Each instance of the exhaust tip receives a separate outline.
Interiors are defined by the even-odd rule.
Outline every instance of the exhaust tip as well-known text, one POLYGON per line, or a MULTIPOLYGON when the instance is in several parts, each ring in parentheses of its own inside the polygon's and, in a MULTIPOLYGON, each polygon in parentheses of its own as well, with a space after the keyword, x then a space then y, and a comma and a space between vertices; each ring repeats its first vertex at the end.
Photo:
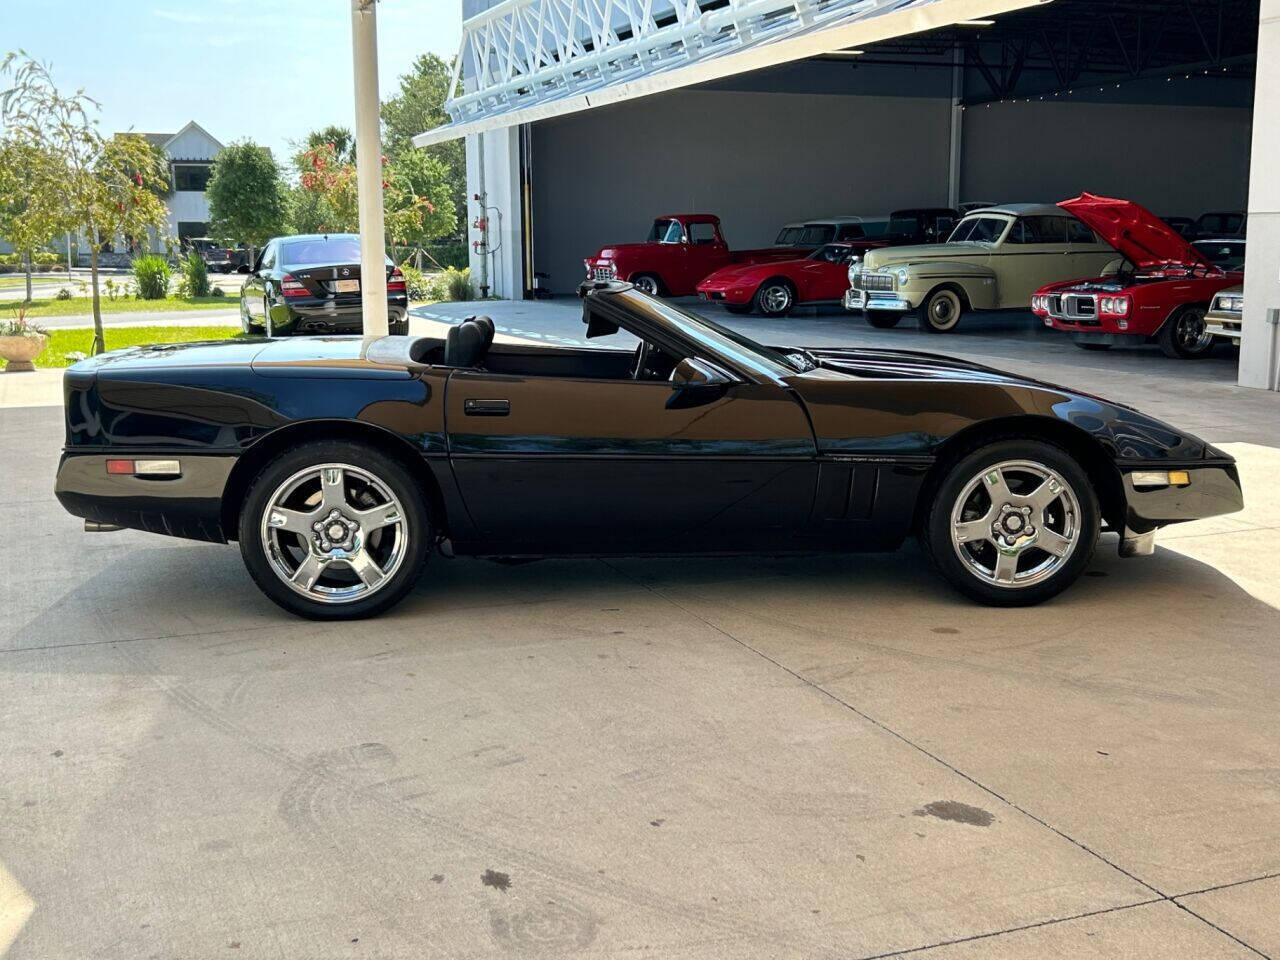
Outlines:
POLYGON ((107 523, 103 523, 86 519, 84 522, 84 532, 116 532, 125 528, 121 526, 107 523))

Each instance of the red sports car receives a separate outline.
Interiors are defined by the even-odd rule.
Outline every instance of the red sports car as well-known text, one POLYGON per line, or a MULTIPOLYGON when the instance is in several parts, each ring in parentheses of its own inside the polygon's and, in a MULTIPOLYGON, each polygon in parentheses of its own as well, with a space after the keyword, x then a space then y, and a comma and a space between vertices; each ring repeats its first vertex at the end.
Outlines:
POLYGON ((785 316, 797 303, 839 302, 848 286, 848 268, 852 258, 861 254, 864 247, 849 243, 828 243, 804 258, 767 263, 727 266, 711 274, 697 285, 698 294, 705 300, 724 305, 730 312, 745 313, 755 309, 767 316, 785 316))
POLYGON ((1156 342, 1167 356, 1188 359, 1207 356, 1213 349, 1214 337, 1206 330, 1205 315, 1216 292, 1243 282, 1243 240, 1237 238, 1222 241, 1200 240, 1190 243, 1152 213, 1130 201, 1083 194, 1079 197, 1059 203, 1119 251, 1127 261, 1116 275, 1054 283, 1040 288, 1031 298, 1031 309, 1048 326, 1071 333, 1074 343, 1085 349, 1106 349, 1114 345, 1156 342))

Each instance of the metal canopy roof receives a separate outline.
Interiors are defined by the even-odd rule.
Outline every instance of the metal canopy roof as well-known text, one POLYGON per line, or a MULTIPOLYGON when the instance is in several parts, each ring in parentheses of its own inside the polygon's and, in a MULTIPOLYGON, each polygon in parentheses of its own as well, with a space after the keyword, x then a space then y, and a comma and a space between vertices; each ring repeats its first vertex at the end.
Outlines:
POLYGON ((454 67, 453 90, 465 75, 465 92, 446 103, 452 122, 414 137, 414 145, 421 147, 483 131, 558 116, 838 50, 914 34, 965 21, 989 17, 1039 4, 1049 0, 507 0, 465 22, 461 47, 454 67))

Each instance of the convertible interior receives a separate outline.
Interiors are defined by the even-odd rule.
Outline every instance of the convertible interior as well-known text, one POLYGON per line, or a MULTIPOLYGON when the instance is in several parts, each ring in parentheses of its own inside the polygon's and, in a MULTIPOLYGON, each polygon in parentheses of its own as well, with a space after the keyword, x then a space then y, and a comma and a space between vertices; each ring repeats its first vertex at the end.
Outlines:
POLYGON ((655 344, 641 339, 632 350, 602 347, 526 346, 515 344, 494 344, 495 327, 489 316, 468 317, 450 329, 444 339, 425 337, 415 339, 409 346, 410 360, 423 364, 482 370, 493 373, 520 376, 620 380, 668 380, 681 358, 655 344))

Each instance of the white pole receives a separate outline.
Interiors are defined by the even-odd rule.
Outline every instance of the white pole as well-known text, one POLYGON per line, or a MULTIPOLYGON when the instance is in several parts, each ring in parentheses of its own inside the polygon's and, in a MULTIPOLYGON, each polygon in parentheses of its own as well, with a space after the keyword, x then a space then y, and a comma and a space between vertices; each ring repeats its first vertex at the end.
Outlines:
POLYGON ((361 243, 361 282, 363 317, 364 336, 386 336, 388 332, 384 226, 377 61, 376 0, 351 0, 355 102, 355 122, 359 223, 361 243))

